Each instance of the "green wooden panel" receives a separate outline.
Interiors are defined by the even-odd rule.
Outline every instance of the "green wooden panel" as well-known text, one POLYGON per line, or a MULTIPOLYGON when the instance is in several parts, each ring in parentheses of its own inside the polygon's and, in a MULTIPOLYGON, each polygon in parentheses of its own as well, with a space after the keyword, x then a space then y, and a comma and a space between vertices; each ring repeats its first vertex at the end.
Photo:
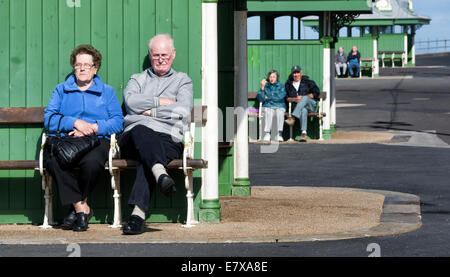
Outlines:
MULTIPOLYGON (((10 51, 9 47, 10 43, 10 16, 10 5, 9 0, 0 0, 0 27, 1 25, 0 32, 2 38, 0 41, 0 72, 3 72, 0 75, 0 105, 9 106, 10 63, 10 51)), ((0 209, 7 209, 9 206, 9 171, 0 171, 0 209)), ((0 125, 0 160, 9 160, 9 129, 8 129, 0 125)))
MULTIPOLYGON (((101 78, 105 83, 109 84, 108 75, 108 63, 107 59, 108 53, 108 31, 107 6, 107 0, 96 0, 91 2, 92 7, 91 10, 92 14, 91 39, 91 43, 102 55, 102 65, 98 73, 101 78)), ((116 95, 119 96, 117 92, 116 90, 116 95)))
POLYGON ((156 17, 155 15, 156 22, 155 20, 156 28, 156 33, 171 33, 172 29, 172 20, 176 20, 176 19, 172 17, 172 8, 173 0, 172 1, 162 0, 156 0, 156 17))
POLYGON ((404 51, 404 34, 381 34, 379 35, 378 44, 378 51, 404 51))
MULTIPOLYGON (((75 23, 74 27, 75 31, 75 45, 85 44, 89 44, 91 41, 91 34, 90 29, 92 25, 91 22, 91 0, 83 0, 81 7, 73 9, 75 13, 75 23)), ((97 0, 92 0, 95 1, 97 0)))
POLYGON ((142 55, 143 61, 142 59, 143 64, 146 64, 145 68, 150 67, 150 60, 144 60, 145 56, 148 55, 148 47, 149 39, 156 34, 156 23, 155 25, 156 17, 156 0, 140 0, 140 14, 139 18, 140 24, 140 52, 138 52, 142 55))
POLYGON ((58 51, 59 53, 58 32, 58 0, 47 0, 42 3, 43 7, 42 9, 43 15, 42 22, 42 51, 42 60, 43 66, 41 70, 42 72, 42 106, 46 105, 50 99, 54 89, 59 80, 59 72, 58 68, 59 64, 59 58, 58 51))
POLYGON ((26 84, 26 105, 29 107, 38 107, 42 106, 42 93, 38 93, 42 90, 42 37, 42 16, 41 3, 38 1, 28 1, 26 8, 27 19, 26 30, 27 51, 26 52, 26 77, 27 75, 26 84))
POLYGON ((141 62, 142 64, 140 49, 139 26, 139 1, 124 1, 124 9, 123 7, 124 19, 123 25, 124 31, 124 41, 128 42, 123 45, 124 61, 124 67, 123 78, 125 85, 131 75, 141 70, 141 62))
POLYGON ((15 1, 10 1, 10 79, 10 105, 14 107, 26 105, 26 82, 23 81, 26 80, 26 56, 23 54, 26 53, 26 30, 26 9, 25 0, 19 0, 15 1))
MULTIPOLYGON (((201 10, 202 0, 81 0, 81 7, 69 7, 66 0, 0 0, 0 33, 3 38, 0 42, 0 106, 46 106, 56 85, 62 82, 72 71, 70 64, 70 54, 75 47, 80 44, 90 43, 102 53, 103 59, 99 74, 103 81, 114 88, 120 101, 123 97, 122 93, 131 75, 142 71, 149 64, 148 55, 148 40, 157 33, 164 32, 173 35, 178 54, 174 64, 175 70, 188 73, 193 81, 196 104, 201 104, 202 92, 201 80, 202 50, 201 10)), ((22 223, 42 221, 43 203, 40 175, 33 171, 0 171, 0 222, 16 219, 22 223)), ((10 125, 0 127, 0 160, 36 159, 42 131, 41 126, 10 125)), ((156 189, 152 204, 151 220, 171 220, 184 217, 179 212, 185 210, 185 198, 184 179, 177 177, 178 194, 172 199, 165 198, 156 189), (158 214, 159 212, 171 215, 158 214)), ((109 211, 112 207, 112 192, 108 175, 101 175, 89 200, 97 211, 109 211)), ((122 175, 124 218, 130 211, 126 204, 135 175, 131 172, 122 175)), ((60 206, 56 186, 55 187, 55 213, 60 217, 65 215, 67 209, 60 206)), ((112 218, 112 213, 99 213, 96 220, 103 221, 112 218)), ((196 188, 199 192, 201 170, 195 173, 196 188)), ((198 159, 201 155, 201 143, 197 142, 195 154, 198 159)), ((200 127, 198 127, 198 141, 201 141, 200 127)), ((198 204, 199 195, 195 197, 198 204)))
POLYGON ((71 53, 75 46, 75 8, 69 8, 66 4, 66 0, 59 0, 58 5, 59 9, 58 18, 58 31, 59 35, 58 40, 59 47, 58 60, 59 65, 58 68, 58 82, 63 82, 68 74, 73 71, 70 65, 70 57, 71 53))
POLYGON ((307 42, 303 41, 294 42, 282 41, 248 41, 248 47, 249 91, 258 91, 260 87, 261 78, 266 78, 267 73, 272 69, 277 70, 280 74, 280 81, 284 84, 288 78, 293 65, 300 65, 305 75, 309 76, 321 89, 323 82, 322 70, 323 64, 323 46, 316 41, 311 41, 307 42))

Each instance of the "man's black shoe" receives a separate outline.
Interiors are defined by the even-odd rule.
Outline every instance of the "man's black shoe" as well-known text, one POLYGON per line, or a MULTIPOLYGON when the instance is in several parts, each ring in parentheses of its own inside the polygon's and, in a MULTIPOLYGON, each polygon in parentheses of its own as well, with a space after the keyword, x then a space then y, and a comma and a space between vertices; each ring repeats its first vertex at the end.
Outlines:
POLYGON ((167 197, 169 197, 176 192, 175 182, 174 181, 170 176, 166 174, 162 174, 159 178, 158 181, 158 185, 162 194, 163 194, 167 197))
POLYGON ((133 235, 142 234, 144 231, 144 223, 145 225, 144 219, 143 219, 140 217, 132 214, 129 220, 123 227, 123 234, 126 235, 133 235))

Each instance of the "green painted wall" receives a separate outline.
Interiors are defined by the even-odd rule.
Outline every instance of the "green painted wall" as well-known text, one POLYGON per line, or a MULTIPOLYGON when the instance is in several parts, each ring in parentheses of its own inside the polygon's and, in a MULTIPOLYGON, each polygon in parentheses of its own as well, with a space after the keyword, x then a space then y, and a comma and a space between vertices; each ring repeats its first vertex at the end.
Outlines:
POLYGON ((371 36, 365 36, 363 37, 342 37, 338 38, 338 40, 335 44, 335 51, 337 52, 340 46, 344 47, 344 51, 347 55, 349 53, 354 45, 357 46, 362 58, 372 58, 373 56, 373 40, 371 36))
MULTIPOLYGON (((362 37, 339 37, 337 42, 335 44, 335 52, 336 54, 340 46, 344 47, 344 52, 348 55, 354 45, 358 47, 358 50, 361 54, 361 58, 373 58, 373 37, 370 35, 366 35, 362 37)), ((366 70, 362 70, 362 74, 370 76, 371 71, 366 70)), ((371 62, 362 62, 362 65, 371 65, 371 62)))
MULTIPOLYGON (((175 70, 186 72, 193 79, 196 103, 201 104, 201 0, 81 0, 81 7, 69 7, 66 0, 0 0, 0 63, 0 105, 4 107, 38 107, 46 105, 56 85, 64 80, 71 71, 69 60, 71 51, 79 44, 90 43, 103 54, 103 64, 99 74, 103 81, 115 88, 118 98, 122 102, 122 92, 132 74, 142 71, 150 63, 146 60, 148 39, 158 33, 165 32, 173 34, 177 55, 174 65, 175 70)), ((0 171, 0 223, 18 223, 41 222, 43 214, 43 201, 40 177, 36 171, 0 171)), ((14 125, 16 126, 0 126, 0 160, 15 160, 36 159, 42 128, 38 126, 14 125)), ((176 221, 183 217, 186 204, 183 177, 178 176, 178 194, 172 199, 168 199, 156 192, 152 204, 151 221, 176 221)), ((106 174, 101 177, 91 198, 93 206, 96 211, 96 220, 108 220, 112 215, 112 192, 106 174)), ((126 203, 134 173, 130 171, 124 173, 122 178, 124 218, 128 217, 126 203)), ((199 157, 201 148, 197 147, 195 156, 199 157)), ((196 189, 199 190, 199 179, 196 178, 196 189)), ((55 199, 58 210, 59 200, 55 199)))
POLYGON ((403 51, 404 49, 404 34, 379 34, 378 45, 378 50, 381 51, 403 51))
POLYGON ((280 75, 279 80, 284 84, 288 78, 293 65, 301 65, 304 74, 310 77, 322 90, 323 80, 323 47, 320 41, 313 40, 303 41, 275 41, 248 41, 248 85, 249 91, 259 91, 261 80, 266 77, 268 72, 273 69, 277 70, 280 75))

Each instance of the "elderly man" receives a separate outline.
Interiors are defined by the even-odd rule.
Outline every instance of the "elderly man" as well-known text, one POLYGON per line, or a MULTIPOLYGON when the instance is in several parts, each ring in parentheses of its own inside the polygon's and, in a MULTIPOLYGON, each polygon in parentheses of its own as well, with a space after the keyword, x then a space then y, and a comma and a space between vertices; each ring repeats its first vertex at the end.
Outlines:
POLYGON ((343 47, 339 47, 338 51, 335 56, 335 62, 336 74, 338 77, 342 77, 346 74, 347 66, 347 56, 344 51, 344 49, 343 47), (341 71, 342 68, 342 73, 341 71))
POLYGON ((315 111, 316 107, 316 100, 318 100, 320 95, 320 91, 315 82, 309 79, 309 77, 303 75, 301 67, 297 65, 292 68, 291 71, 292 72, 288 80, 285 85, 287 96, 287 101, 293 103, 293 108, 292 117, 286 118, 286 123, 291 126, 295 124, 295 118, 299 118, 301 125, 301 131, 302 131, 300 139, 301 142, 306 142, 307 138, 307 125, 308 113, 315 111))
POLYGON ((350 76, 353 78, 359 77, 360 71, 360 63, 361 55, 357 48, 357 46, 353 46, 352 49, 353 50, 349 53, 347 58, 348 62, 348 68, 350 76))
POLYGON ((175 71, 172 67, 176 54, 173 40, 168 34, 160 34, 152 38, 149 43, 149 56, 151 63, 151 67, 143 72, 132 76, 124 92, 124 102, 127 114, 124 120, 125 129, 124 134, 120 137, 119 142, 123 156, 136 159, 140 162, 137 167, 136 178, 129 199, 128 204, 134 209, 130 218, 123 228, 123 233, 131 235, 143 233, 144 229, 146 214, 148 210, 153 188, 156 183, 163 194, 169 196, 176 191, 174 181, 168 174, 166 170, 168 164, 171 160, 182 156, 183 148, 182 140, 193 106, 193 90, 192 81, 187 74, 175 71))

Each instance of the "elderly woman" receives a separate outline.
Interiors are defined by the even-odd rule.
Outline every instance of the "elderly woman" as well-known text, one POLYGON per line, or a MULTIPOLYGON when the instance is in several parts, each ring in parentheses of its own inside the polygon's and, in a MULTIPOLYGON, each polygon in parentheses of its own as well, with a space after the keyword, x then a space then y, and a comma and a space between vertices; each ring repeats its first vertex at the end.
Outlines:
POLYGON ((75 231, 87 231, 88 223, 94 212, 87 203, 88 193, 93 189, 98 175, 103 169, 108 156, 110 134, 121 132, 123 128, 123 116, 120 104, 113 88, 103 83, 97 74, 100 68, 102 57, 100 53, 90 45, 80 45, 71 53, 70 62, 74 70, 64 83, 57 85, 45 110, 44 119, 45 127, 51 134, 60 131, 64 135, 79 137, 95 135, 99 138, 100 144, 88 152, 77 162, 69 168, 62 166, 54 156, 46 151, 44 155, 45 167, 57 184, 60 198, 63 205, 71 205, 68 215, 64 218, 63 227, 75 231), (74 168, 80 169, 75 173, 74 168))
POLYGON ((263 140, 267 142, 271 140, 271 134, 272 122, 274 115, 276 115, 277 121, 277 128, 278 132, 276 138, 277 141, 283 141, 282 133, 283 129, 284 121, 284 115, 286 110, 286 106, 285 101, 286 93, 285 86, 278 81, 279 75, 277 71, 273 70, 268 73, 267 78, 261 81, 261 87, 257 95, 257 100, 262 104, 265 116, 265 125, 264 130, 265 134, 263 140))

